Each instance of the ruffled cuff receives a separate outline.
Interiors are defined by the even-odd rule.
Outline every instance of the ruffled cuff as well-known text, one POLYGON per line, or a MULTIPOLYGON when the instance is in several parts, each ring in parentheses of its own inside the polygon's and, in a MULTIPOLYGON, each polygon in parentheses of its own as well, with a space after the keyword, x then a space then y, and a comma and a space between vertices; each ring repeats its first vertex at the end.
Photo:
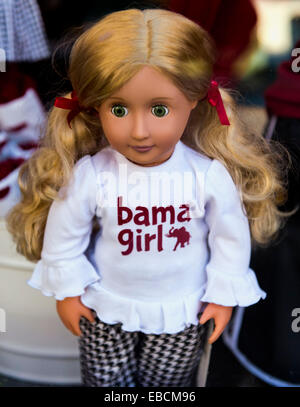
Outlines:
POLYGON ((81 295, 85 292, 85 288, 89 285, 100 280, 100 277, 92 265, 83 254, 76 259, 59 265, 60 266, 49 265, 44 260, 40 260, 36 265, 32 276, 27 283, 32 287, 41 290, 44 295, 49 296, 53 296, 58 300, 62 300, 67 297, 72 297, 81 295))
POLYGON ((260 288, 253 270, 249 268, 245 274, 241 275, 231 275, 225 272, 218 272, 214 270, 210 270, 208 274, 208 280, 206 290, 204 295, 201 299, 201 301, 211 303, 227 306, 242 306, 242 307, 251 305, 266 297, 266 293, 260 288))

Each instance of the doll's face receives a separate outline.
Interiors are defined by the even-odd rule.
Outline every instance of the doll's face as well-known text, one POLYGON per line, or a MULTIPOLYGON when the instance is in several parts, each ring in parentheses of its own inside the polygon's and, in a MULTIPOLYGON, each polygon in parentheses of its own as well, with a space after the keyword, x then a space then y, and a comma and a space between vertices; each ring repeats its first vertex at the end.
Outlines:
POLYGON ((191 110, 197 105, 197 101, 191 101, 164 75, 147 66, 141 69, 138 73, 121 88, 102 103, 98 110, 101 123, 105 136, 112 147, 131 161, 141 166, 153 166, 158 165, 167 160, 172 154, 176 144, 181 137, 186 126, 191 110), (135 147, 150 147, 141 151, 135 147))

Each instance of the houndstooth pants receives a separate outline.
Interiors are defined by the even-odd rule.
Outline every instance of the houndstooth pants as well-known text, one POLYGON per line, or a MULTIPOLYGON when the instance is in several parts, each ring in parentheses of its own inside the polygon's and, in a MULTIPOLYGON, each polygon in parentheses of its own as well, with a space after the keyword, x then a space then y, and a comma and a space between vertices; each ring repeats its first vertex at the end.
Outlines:
POLYGON ((82 334, 79 339, 80 359, 82 381, 84 386, 101 387, 192 387, 200 360, 207 337, 207 324, 187 327, 183 331, 173 334, 145 334, 141 332, 129 332, 121 329, 121 323, 113 324, 107 324, 101 321, 93 310, 96 323, 92 324, 83 316, 80 321, 80 327, 82 334))

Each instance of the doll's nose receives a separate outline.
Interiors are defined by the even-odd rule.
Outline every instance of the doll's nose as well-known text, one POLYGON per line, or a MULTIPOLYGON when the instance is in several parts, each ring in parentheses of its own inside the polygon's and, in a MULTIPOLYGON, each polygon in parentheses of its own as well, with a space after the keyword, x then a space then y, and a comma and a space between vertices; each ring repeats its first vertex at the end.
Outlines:
POLYGON ((150 133, 145 115, 141 113, 138 113, 134 115, 132 120, 131 137, 136 140, 142 140, 148 137, 150 133))

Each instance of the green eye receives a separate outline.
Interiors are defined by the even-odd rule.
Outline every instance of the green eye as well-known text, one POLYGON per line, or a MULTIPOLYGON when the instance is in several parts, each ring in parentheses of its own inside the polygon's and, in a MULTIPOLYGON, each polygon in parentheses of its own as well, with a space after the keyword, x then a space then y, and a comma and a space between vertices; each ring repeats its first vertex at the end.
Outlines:
POLYGON ((128 113, 128 109, 121 105, 114 105, 111 110, 112 113, 117 117, 122 117, 127 115, 128 113))
POLYGON ((152 108, 152 112, 155 116, 159 117, 163 117, 167 115, 169 111, 167 107, 163 105, 157 105, 152 108))

